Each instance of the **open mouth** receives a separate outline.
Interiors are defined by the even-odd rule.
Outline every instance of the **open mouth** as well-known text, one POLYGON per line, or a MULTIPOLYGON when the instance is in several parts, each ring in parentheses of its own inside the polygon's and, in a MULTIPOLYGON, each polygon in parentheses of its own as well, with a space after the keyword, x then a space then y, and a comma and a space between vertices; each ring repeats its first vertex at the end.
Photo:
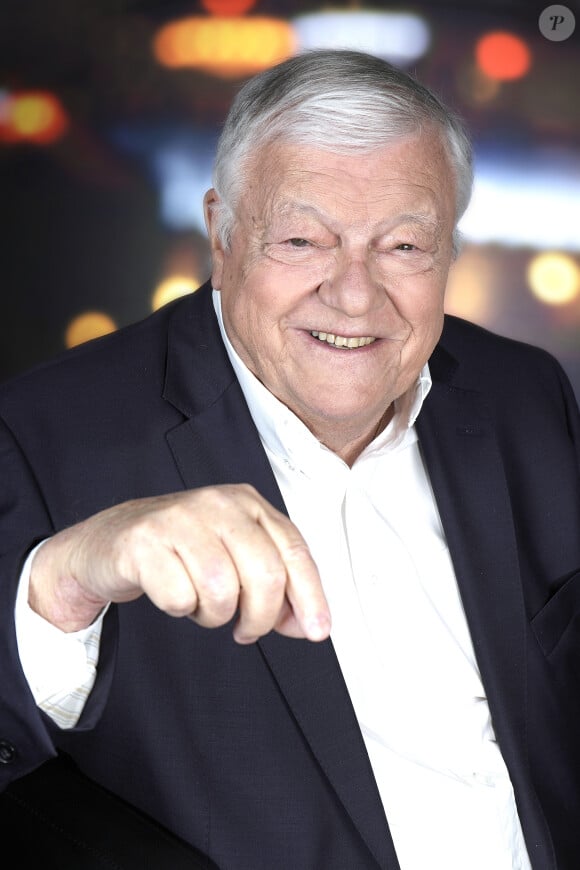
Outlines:
POLYGON ((354 349, 369 345, 375 341, 376 337, 350 337, 342 336, 315 330, 312 330, 310 333, 313 337, 332 346, 345 349, 354 349))

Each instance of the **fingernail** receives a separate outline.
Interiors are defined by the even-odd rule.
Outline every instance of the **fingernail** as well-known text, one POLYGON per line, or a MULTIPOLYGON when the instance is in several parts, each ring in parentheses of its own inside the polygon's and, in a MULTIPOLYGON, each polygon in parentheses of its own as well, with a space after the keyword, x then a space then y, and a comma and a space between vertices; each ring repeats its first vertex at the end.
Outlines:
POLYGON ((234 639, 238 644, 243 645, 248 645, 253 643, 258 640, 258 636, 251 636, 245 635, 241 633, 234 629, 233 635, 234 639))
POLYGON ((326 615, 322 615, 309 619, 305 627, 308 639, 315 641, 320 641, 325 639, 329 636, 331 627, 330 618, 326 615))

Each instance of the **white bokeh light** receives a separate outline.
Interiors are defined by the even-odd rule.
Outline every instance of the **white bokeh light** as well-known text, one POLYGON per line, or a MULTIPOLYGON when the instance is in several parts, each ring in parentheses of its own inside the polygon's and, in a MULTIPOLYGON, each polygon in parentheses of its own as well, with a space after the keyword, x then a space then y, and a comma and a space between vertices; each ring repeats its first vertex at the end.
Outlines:
POLYGON ((319 48, 360 50, 388 60, 396 64, 405 65, 414 61, 423 56, 430 46, 431 38, 429 26, 423 18, 416 14, 400 12, 392 12, 345 10, 312 13, 298 16, 291 21, 296 35, 298 52, 319 48))

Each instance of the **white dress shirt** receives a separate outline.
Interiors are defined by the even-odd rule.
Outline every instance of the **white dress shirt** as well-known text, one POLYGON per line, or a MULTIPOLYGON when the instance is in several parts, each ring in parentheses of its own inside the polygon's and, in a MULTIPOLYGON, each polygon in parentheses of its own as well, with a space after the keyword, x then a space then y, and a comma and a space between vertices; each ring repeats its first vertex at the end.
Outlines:
MULTIPOLYGON (((222 321, 219 294, 214 291, 214 303, 226 347, 292 520, 304 536, 318 565, 332 616, 332 640, 348 688, 379 789, 402 870, 532 870, 517 814, 511 781, 497 743, 453 569, 428 476, 423 465, 414 423, 432 383, 426 365, 414 389, 397 401, 392 422, 360 455, 351 468, 321 444, 288 408, 276 399, 246 368, 229 342, 222 321)), ((35 644, 23 591, 17 611, 18 641, 24 668, 38 704, 58 721, 68 693, 74 714, 64 713, 61 725, 69 728, 82 709, 82 698, 92 686, 91 657, 87 654, 85 675, 67 674, 61 632, 49 625, 40 645, 35 644), (51 684, 48 702, 39 689, 49 668, 53 634, 61 683, 51 684)), ((89 648, 93 648, 99 622, 89 631, 89 648)), ((72 646, 87 637, 66 635, 72 646)))
POLYGON ((226 347, 290 515, 306 540, 319 569, 332 617, 332 640, 352 700, 380 792, 402 870, 531 870, 507 769, 496 742, 488 706, 438 511, 422 459, 414 424, 432 382, 426 365, 414 389, 395 404, 393 421, 360 455, 351 468, 321 444, 300 420, 251 374, 231 345, 223 325, 219 293, 214 291, 214 303, 226 347))

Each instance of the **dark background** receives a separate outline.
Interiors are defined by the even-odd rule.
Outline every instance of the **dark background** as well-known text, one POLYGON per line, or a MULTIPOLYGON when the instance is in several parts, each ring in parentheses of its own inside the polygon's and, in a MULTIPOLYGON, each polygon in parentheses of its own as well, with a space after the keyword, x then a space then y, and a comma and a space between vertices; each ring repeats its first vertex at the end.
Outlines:
MULTIPOLYGON (((120 327, 150 313, 153 293, 163 279, 180 274, 192 288, 209 276, 208 250, 195 207, 209 183, 211 155, 220 124, 244 75, 229 78, 195 68, 164 68, 155 59, 151 44, 160 27, 183 16, 212 16, 202 3, 140 0, 0 0, 0 380, 59 353, 66 345, 65 333, 72 318, 92 309, 106 314, 120 327), (51 143, 2 140, 2 112, 14 96, 38 88, 56 95, 69 119, 65 134, 51 143)), ((292 25, 299 14, 319 12, 393 11, 418 13, 429 28, 432 42, 424 55, 402 65, 442 96, 466 120, 475 140, 478 176, 497 185, 484 204, 471 206, 483 217, 484 232, 467 232, 464 252, 451 273, 447 308, 502 333, 546 347, 561 360, 580 396, 580 16, 576 2, 565 5, 576 14, 577 28, 566 41, 549 41, 539 32, 538 15, 550 4, 513 0, 468 3, 433 1, 422 3, 312 3, 257 0, 243 17, 271 16, 292 25), (523 40, 530 51, 531 67, 522 78, 491 83, 477 72, 475 49, 478 39, 493 30, 507 31, 523 40), (577 286, 565 304, 542 303, 530 290, 528 270, 535 257, 547 251, 561 253, 578 273, 577 286)))

